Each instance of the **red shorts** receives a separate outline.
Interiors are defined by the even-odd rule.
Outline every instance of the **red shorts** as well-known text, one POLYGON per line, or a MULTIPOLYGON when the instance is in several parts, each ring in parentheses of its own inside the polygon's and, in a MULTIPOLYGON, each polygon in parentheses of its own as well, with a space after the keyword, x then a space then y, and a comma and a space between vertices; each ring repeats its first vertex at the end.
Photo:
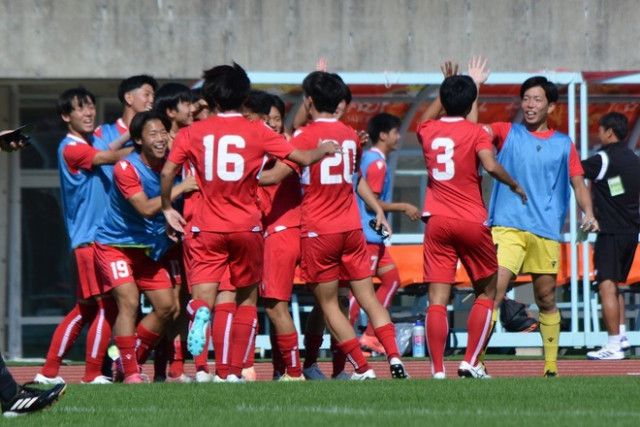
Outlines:
POLYGON ((260 288, 260 297, 274 299, 281 301, 289 301, 292 293, 296 266, 300 261, 300 236, 301 232, 299 227, 293 227, 268 235, 264 241, 264 261, 262 282, 260 288))
POLYGON ((378 269, 395 263, 393 259, 387 246, 383 244, 371 243, 367 243, 367 251, 369 255, 370 264, 371 268, 371 274, 375 276, 377 269, 378 269))
POLYGON ((198 232, 188 236, 184 241, 184 250, 189 254, 185 257, 188 261, 187 276, 190 286, 207 283, 220 283, 228 266, 228 268, 233 289, 252 285, 259 282, 262 274, 263 256, 263 238, 260 232, 238 232, 228 233, 206 232, 198 232))
POLYGON ((323 283, 340 279, 347 280, 358 280, 371 276, 371 265, 367 251, 366 244, 362 230, 358 229, 341 233, 326 234, 315 237, 305 237, 301 239, 301 275, 303 280, 308 283, 323 283))
POLYGON ((96 270, 95 251, 93 244, 76 248, 73 252, 77 269, 78 284, 77 291, 77 299, 87 299, 104 293, 105 284, 101 274, 96 270))
POLYGON ((140 248, 117 247, 95 243, 96 262, 97 268, 101 273, 105 283, 105 291, 110 291, 120 285, 127 283, 135 283, 140 290, 145 291, 169 289, 173 286, 171 275, 163 263, 154 261, 145 255, 145 250, 140 248))
POLYGON ((490 229, 482 224, 440 216, 433 216, 428 219, 425 229, 423 248, 424 272, 424 281, 428 283, 434 282, 441 283, 454 283, 458 259, 462 262, 473 282, 490 276, 496 272, 498 268, 496 252, 490 229))

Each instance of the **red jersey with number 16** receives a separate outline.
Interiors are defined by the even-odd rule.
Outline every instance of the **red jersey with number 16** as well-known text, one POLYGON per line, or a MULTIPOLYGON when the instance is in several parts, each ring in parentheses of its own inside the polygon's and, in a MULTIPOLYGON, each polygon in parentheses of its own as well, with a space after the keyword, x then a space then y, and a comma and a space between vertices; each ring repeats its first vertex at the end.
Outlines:
POLYGON ((444 117, 439 120, 429 120, 420 125, 417 133, 422 146, 429 179, 427 186, 423 213, 423 217, 437 215, 485 224, 487 218, 487 211, 482 199, 480 167, 480 163, 477 153, 484 149, 493 150, 492 140, 490 135, 482 126, 459 117, 444 117))
POLYGON ((179 165, 189 160, 195 171, 195 176, 202 196, 193 201, 192 210, 193 214, 190 226, 191 231, 230 232, 256 231, 261 229, 261 216, 256 201, 257 177, 266 153, 283 159, 295 150, 285 137, 275 132, 262 121, 251 122, 238 113, 225 113, 212 116, 179 131, 169 154, 168 160, 179 165))
POLYGON ((329 156, 314 164, 303 169, 301 176, 301 181, 303 189, 301 231, 303 236, 309 236, 345 232, 362 228, 353 189, 353 178, 356 159, 360 149, 360 141, 354 130, 336 119, 318 119, 299 130, 291 142, 295 148, 307 150, 317 148, 321 141, 332 140, 342 147, 342 152, 329 156))

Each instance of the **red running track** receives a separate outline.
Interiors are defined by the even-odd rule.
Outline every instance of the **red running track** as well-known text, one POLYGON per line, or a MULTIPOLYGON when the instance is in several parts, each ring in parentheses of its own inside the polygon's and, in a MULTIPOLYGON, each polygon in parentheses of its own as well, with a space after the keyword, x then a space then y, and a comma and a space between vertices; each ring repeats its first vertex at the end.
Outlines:
MULTIPOLYGON (((640 376, 640 359, 630 359, 632 360, 610 361, 564 360, 558 361, 560 376, 640 376)), ((488 372, 494 377, 533 377, 542 375, 544 362, 540 360, 491 360, 486 363, 488 372)), ((414 378, 427 378, 431 376, 429 361, 420 361, 406 360, 405 364, 410 375, 414 378)), ((63 366, 60 371, 60 375, 69 383, 80 383, 84 370, 84 365, 76 365, 72 366, 63 366)), ((29 366, 27 367, 11 367, 10 370, 19 383, 31 381, 40 367, 29 366)), ((256 363, 255 367, 257 374, 258 380, 270 380, 272 373, 271 363, 256 363)), ((371 364, 379 378, 389 378, 390 376, 387 363, 382 361, 372 361, 371 364)), ((456 377, 458 362, 454 361, 447 361, 444 366, 450 377, 456 377)), ((326 375, 331 375, 331 362, 320 362, 320 367, 326 375)), ((195 372, 193 362, 186 362, 185 369, 187 374, 193 376, 195 372)), ((151 375, 153 371, 153 365, 149 364, 144 367, 143 372, 151 375)))

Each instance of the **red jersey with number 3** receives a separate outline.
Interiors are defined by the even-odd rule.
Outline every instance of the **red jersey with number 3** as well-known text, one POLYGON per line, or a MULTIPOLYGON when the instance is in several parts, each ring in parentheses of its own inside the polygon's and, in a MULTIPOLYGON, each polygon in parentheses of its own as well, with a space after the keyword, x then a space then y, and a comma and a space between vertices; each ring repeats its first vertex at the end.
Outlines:
POLYGON ((353 189, 353 177, 355 169, 355 164, 360 148, 360 141, 354 130, 336 119, 318 119, 299 130, 291 142, 294 147, 305 150, 317 148, 320 142, 327 140, 335 141, 342 148, 342 152, 329 156, 314 164, 303 169, 301 176, 301 181, 303 189, 301 230, 303 236, 346 232, 362 228, 353 189))
POLYGON ((264 154, 270 154, 279 158, 286 158, 294 149, 285 137, 275 132, 262 121, 249 121, 237 113, 223 113, 205 119, 180 130, 176 136, 168 160, 181 166, 188 159, 195 171, 195 175, 202 196, 193 201, 192 211, 193 215, 190 225, 191 231, 230 232, 257 231, 261 229, 261 216, 257 204, 257 175, 263 163, 264 154))
POLYGON ((482 199, 480 167, 480 163, 477 153, 484 149, 493 150, 491 135, 482 126, 459 117, 444 117, 439 120, 429 120, 420 125, 417 133, 422 146, 429 179, 427 186, 423 213, 423 217, 437 215, 480 223, 485 223, 487 219, 487 211, 482 199))

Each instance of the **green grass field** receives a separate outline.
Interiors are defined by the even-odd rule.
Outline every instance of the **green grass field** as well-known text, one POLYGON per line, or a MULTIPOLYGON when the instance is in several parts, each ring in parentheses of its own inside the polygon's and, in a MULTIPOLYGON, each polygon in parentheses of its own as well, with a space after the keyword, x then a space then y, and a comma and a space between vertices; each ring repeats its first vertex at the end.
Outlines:
POLYGON ((639 400, 640 380, 636 377, 594 377, 588 378, 568 377, 554 379, 534 378, 478 380, 451 380, 373 381, 365 383, 344 382, 282 383, 265 382, 248 384, 170 384, 94 386, 70 384, 64 398, 50 410, 11 421, 4 420, 3 424, 46 426, 82 425, 135 426, 166 426, 183 427, 205 425, 251 426, 300 425, 305 427, 318 425, 407 426, 450 425, 483 426, 515 425, 519 426, 586 425, 640 425, 640 407, 639 400))

